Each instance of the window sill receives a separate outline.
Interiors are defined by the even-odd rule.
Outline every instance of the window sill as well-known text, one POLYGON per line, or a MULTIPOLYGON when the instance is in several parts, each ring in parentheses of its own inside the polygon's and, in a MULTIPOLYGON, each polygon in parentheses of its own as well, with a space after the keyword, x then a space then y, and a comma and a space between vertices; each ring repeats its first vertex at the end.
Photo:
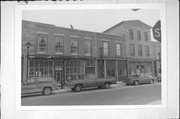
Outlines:
POLYGON ((62 55, 64 53, 55 53, 58 54, 62 55))
POLYGON ((39 54, 46 54, 46 52, 36 52, 39 54))

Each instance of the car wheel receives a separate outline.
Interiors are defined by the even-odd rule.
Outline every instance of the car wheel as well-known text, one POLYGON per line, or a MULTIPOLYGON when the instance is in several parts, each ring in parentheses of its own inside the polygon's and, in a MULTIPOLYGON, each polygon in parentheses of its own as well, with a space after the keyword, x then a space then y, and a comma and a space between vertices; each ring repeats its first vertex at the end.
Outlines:
POLYGON ((154 80, 151 79, 149 83, 152 84, 154 83, 154 80))
POLYGON ((53 90, 49 87, 45 87, 47 88, 44 88, 43 93, 45 95, 50 95, 52 91, 53 90))
POLYGON ((140 84, 138 83, 140 82, 136 81, 134 83, 136 86, 140 84))
POLYGON ((110 84, 109 83, 105 83, 104 86, 106 89, 110 88, 110 84))
POLYGON ((76 92, 80 92, 82 88, 82 86, 81 85, 77 85, 75 88, 75 89, 76 92))

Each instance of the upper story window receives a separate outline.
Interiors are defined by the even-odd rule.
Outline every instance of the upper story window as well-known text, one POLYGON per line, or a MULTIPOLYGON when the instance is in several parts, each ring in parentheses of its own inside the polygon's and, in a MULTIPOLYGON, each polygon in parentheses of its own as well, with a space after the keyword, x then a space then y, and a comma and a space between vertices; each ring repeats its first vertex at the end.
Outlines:
POLYGON ((121 56, 121 43, 116 43, 116 56, 121 56))
POLYGON ((56 43, 55 47, 56 53, 63 53, 63 46, 64 36, 55 36, 56 43))
POLYGON ((107 41, 103 41, 103 55, 107 55, 105 56, 109 55, 109 42, 107 41))
POLYGON ((84 40, 84 45, 85 51, 84 49, 85 55, 91 55, 92 50, 91 47, 92 49, 92 44, 91 40, 84 40))
POLYGON ((134 38, 133 29, 129 29, 129 38, 130 40, 134 40, 134 38))
POLYGON ((138 56, 142 56, 142 45, 138 45, 138 56))
POLYGON ((47 47, 47 43, 48 35, 46 34, 38 34, 38 52, 41 53, 46 53, 47 47))
POLYGON ((137 40, 140 41, 141 41, 141 32, 139 31, 137 31, 137 40))
POLYGON ((150 56, 149 47, 150 46, 145 46, 145 50, 146 56, 150 56))
POLYGON ((130 56, 135 56, 135 45, 134 44, 130 44, 130 56))
POLYGON ((144 37, 145 41, 148 41, 148 33, 146 32, 144 32, 144 37))
POLYGON ((73 55, 77 55, 78 53, 78 38, 71 38, 71 54, 73 55))

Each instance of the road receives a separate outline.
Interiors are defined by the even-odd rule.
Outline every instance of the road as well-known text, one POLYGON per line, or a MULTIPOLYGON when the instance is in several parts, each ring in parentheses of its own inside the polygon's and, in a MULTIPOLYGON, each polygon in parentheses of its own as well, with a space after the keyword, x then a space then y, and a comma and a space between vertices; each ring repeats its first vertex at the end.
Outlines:
POLYGON ((57 105, 61 106, 62 105, 141 105, 148 104, 155 101, 160 100, 161 100, 161 84, 160 83, 156 84, 150 84, 135 86, 114 87, 113 87, 109 89, 87 89, 81 92, 73 92, 69 91, 64 93, 58 93, 48 96, 39 95, 33 96, 29 96, 21 98, 22 103, 21 101, 22 106, 38 106, 42 105, 44 106, 57 105))

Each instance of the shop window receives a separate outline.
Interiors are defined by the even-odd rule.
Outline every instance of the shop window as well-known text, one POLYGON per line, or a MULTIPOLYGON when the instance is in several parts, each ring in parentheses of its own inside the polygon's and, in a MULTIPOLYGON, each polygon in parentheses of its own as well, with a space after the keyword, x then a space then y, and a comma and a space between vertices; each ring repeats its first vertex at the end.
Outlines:
POLYGON ((93 59, 89 59, 87 60, 86 61, 86 71, 85 69, 86 73, 87 74, 95 74, 94 60, 93 59))
POLYGON ((38 34, 38 52, 41 53, 46 53, 47 47, 47 40, 48 36, 45 34, 38 34))
POLYGON ((53 77, 53 73, 54 69, 53 71, 52 61, 50 60, 45 60, 31 59, 30 62, 30 66, 28 72, 29 70, 29 77, 53 77))
POLYGON ((56 53, 63 53, 63 44, 64 36, 55 36, 56 43, 55 48, 56 53))
POLYGON ((71 40, 71 54, 73 55, 77 55, 78 53, 78 39, 74 38, 72 39, 71 40))
POLYGON ((91 51, 92 45, 91 40, 85 40, 84 43, 84 47, 85 51, 84 49, 85 55, 91 55, 91 53, 92 49, 91 51))
POLYGON ((134 40, 134 38, 133 29, 129 29, 129 38, 130 40, 134 40))
POLYGON ((103 55, 107 55, 105 56, 109 55, 109 42, 107 41, 103 41, 103 55))
POLYGON ((117 62, 118 64, 117 63, 118 69, 118 77, 122 77, 127 75, 127 72, 126 61, 119 61, 117 62))
POLYGON ((137 31, 137 40, 140 41, 141 41, 141 32, 139 31, 137 31))
POLYGON ((104 60, 98 60, 98 78, 104 78, 105 74, 104 76, 104 60))
POLYGON ((65 69, 66 82, 67 81, 72 80, 83 79, 85 75, 85 62, 82 60, 66 60, 65 69))
POLYGON ((115 76, 115 72, 116 66, 115 61, 111 60, 107 60, 106 63, 106 71, 107 77, 111 77, 115 76))
POLYGON ((130 56, 135 56, 135 48, 134 44, 130 44, 130 56))
POLYGON ((121 56, 121 44, 120 43, 116 43, 116 56, 121 56))

